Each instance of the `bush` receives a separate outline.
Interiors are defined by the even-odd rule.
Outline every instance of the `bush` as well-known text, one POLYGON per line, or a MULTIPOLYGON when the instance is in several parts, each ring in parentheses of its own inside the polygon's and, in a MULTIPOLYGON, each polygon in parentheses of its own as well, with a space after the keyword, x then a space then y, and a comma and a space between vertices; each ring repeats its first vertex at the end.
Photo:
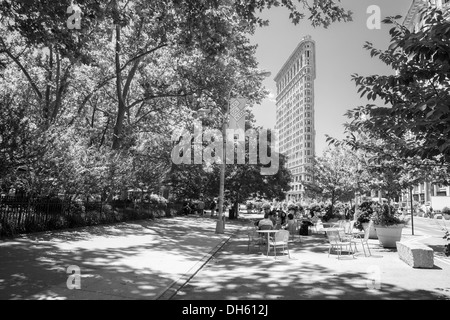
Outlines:
POLYGON ((374 212, 372 216, 372 220, 374 221, 374 224, 384 226, 390 226, 400 224, 405 224, 404 220, 397 217, 395 208, 391 205, 390 207, 388 204, 383 204, 381 205, 377 203, 373 205, 374 212))
POLYGON ((263 203, 264 202, 258 201, 257 201, 254 203, 255 207, 255 208, 258 212, 261 211, 263 203))
POLYGON ((332 204, 330 204, 325 207, 325 213, 322 218, 322 220, 326 222, 332 219, 337 218, 341 218, 340 215, 335 213, 334 209, 335 208, 330 205, 332 204))
POLYGON ((442 211, 442 214, 450 214, 450 208, 446 206, 442 209, 441 213, 442 211))
POLYGON ((301 213, 305 212, 304 211, 304 209, 300 202, 297 202, 296 204, 297 210, 301 213))
POLYGON ((316 203, 314 203, 310 205, 309 210, 311 216, 320 216, 323 208, 318 204, 316 203))
POLYGON ((287 208, 288 212, 290 210, 294 210, 296 212, 299 210, 298 205, 293 203, 289 203, 291 204, 288 204, 287 208))
POLYGON ((86 225, 85 218, 84 220, 81 216, 81 214, 71 214, 67 216, 67 227, 72 228, 85 226, 86 225))
POLYGON ((374 210, 373 205, 377 203, 373 201, 366 201, 361 203, 358 207, 359 215, 355 224, 355 227, 359 229, 359 230, 363 230, 363 228, 362 224, 365 223, 369 223, 372 218, 372 217, 374 210))

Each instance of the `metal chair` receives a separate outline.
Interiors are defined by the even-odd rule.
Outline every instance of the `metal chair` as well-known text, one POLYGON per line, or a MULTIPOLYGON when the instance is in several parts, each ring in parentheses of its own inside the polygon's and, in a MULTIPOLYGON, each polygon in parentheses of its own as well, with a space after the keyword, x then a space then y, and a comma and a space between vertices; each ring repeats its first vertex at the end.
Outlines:
POLYGON ((354 243, 355 242, 341 239, 340 235, 338 230, 326 230, 327 240, 328 238, 329 244, 329 248, 328 257, 333 249, 337 251, 338 253, 338 259, 340 259, 341 254, 343 250, 343 248, 348 248, 348 252, 351 253, 353 258, 354 258, 354 254, 353 247, 352 247, 354 243))
MULTIPOLYGON (((259 226, 259 230, 271 230, 274 228, 270 225, 261 225, 263 226, 259 226)), ((266 235, 262 234, 260 234, 260 238, 261 238, 263 243, 265 244, 266 240, 266 235)))
POLYGON ((273 237, 269 243, 269 251, 271 246, 272 247, 274 248, 275 260, 276 258, 276 248, 281 246, 283 251, 287 248, 288 256, 290 259, 290 254, 288 246, 289 238, 290 236, 289 231, 285 230, 280 230, 275 233, 273 237))
POLYGON ((261 239, 260 235, 256 232, 256 228, 252 227, 254 228, 249 227, 247 231, 248 241, 248 251, 250 250, 250 246, 251 244, 254 246, 258 245, 260 250, 261 250, 262 239, 261 239))
POLYGON ((370 248, 369 245, 368 241, 370 233, 370 228, 372 227, 373 221, 370 221, 368 226, 364 232, 364 236, 365 237, 361 238, 362 247, 365 255, 367 257, 364 245, 366 245, 369 253, 369 256, 371 256, 370 248))

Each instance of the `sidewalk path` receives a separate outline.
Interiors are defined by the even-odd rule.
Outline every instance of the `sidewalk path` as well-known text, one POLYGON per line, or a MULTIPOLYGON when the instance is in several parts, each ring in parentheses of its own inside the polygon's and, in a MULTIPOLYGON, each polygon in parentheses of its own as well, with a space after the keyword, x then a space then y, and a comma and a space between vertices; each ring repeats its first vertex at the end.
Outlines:
POLYGON ((233 232, 238 230, 237 226, 227 223, 224 235, 215 233, 216 218, 190 216, 138 221, 53 232, 38 233, 20 236, 10 240, 0 241, 0 299, 159 299, 168 299, 219 249, 228 241, 233 232), (67 286, 68 273, 67 268, 72 265, 79 266, 81 274, 81 288, 69 290, 67 286))
MULTIPOLYGON (((246 227, 251 224, 245 219, 257 217, 253 215, 242 215, 240 219, 227 222, 224 234, 215 234, 216 218, 192 216, 139 221, 53 232, 31 234, 0 242, 0 299, 112 299, 187 300, 240 300, 359 299, 426 299, 437 300, 450 299, 450 258, 442 256, 435 260, 435 267, 431 269, 413 269, 399 259, 396 251, 380 247, 377 240, 370 240, 372 257, 365 257, 360 246, 355 258, 347 257, 337 260, 335 255, 328 256, 328 245, 323 235, 302 236, 302 242, 293 242, 290 247, 291 260, 286 255, 275 260, 273 256, 264 256, 257 247, 247 250, 246 227), (67 286, 67 268, 74 265, 81 269, 81 288, 69 290, 67 286)), ((405 227, 402 241, 418 241, 423 236, 419 233, 411 237, 411 230, 405 227)))

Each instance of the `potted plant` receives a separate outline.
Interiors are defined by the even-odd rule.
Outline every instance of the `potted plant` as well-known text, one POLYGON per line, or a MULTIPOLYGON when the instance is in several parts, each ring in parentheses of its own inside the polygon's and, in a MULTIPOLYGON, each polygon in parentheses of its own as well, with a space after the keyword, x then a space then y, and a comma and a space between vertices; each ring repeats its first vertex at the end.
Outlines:
MULTIPOLYGON (((366 230, 369 226, 369 222, 371 221, 373 213, 373 205, 377 203, 370 201, 363 201, 358 207, 359 214, 356 220, 355 227, 359 229, 360 230, 366 230)), ((371 229, 370 227, 369 235, 369 239, 378 239, 376 231, 373 224, 372 225, 371 229)))
POLYGON ((450 220, 450 208, 448 207, 444 207, 442 210, 442 214, 444 219, 446 220, 450 220))
POLYGON ((379 241, 382 246, 388 248, 396 248, 396 242, 401 240, 402 230, 406 222, 397 215, 394 207, 387 204, 376 204, 372 206, 373 208, 373 213, 372 217, 379 241))

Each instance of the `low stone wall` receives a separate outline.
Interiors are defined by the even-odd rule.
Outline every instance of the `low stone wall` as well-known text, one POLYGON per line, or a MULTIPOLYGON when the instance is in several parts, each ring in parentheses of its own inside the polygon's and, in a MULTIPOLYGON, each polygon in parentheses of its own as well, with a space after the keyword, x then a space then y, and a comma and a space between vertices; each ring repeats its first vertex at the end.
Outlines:
POLYGON ((399 257, 403 261, 409 265, 414 268, 434 268, 434 250, 427 246, 422 244, 412 243, 406 243, 398 241, 396 245, 399 257))

